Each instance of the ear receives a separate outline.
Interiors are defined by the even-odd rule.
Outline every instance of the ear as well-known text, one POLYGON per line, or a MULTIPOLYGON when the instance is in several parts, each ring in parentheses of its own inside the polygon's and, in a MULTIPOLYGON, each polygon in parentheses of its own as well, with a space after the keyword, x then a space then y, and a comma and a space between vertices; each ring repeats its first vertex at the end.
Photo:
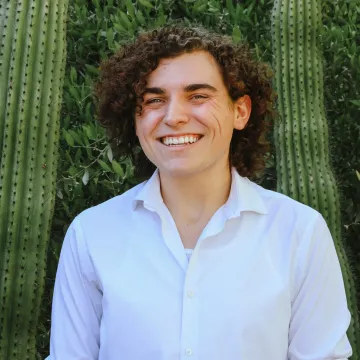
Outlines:
POLYGON ((234 128, 237 130, 242 130, 246 125, 250 117, 251 113, 252 104, 250 96, 246 95, 243 95, 245 96, 239 98, 234 104, 234 128))

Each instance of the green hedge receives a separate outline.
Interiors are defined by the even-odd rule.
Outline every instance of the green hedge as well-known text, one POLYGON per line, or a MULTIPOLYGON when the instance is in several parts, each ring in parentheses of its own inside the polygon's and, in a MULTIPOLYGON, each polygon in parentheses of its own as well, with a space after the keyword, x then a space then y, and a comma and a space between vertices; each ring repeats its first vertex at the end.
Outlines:
POLYGON ((325 58, 324 79, 324 94, 330 133, 330 153, 340 189, 342 194, 342 204, 343 234, 351 251, 350 253, 353 265, 359 277, 360 267, 360 149, 360 124, 359 120, 360 114, 360 0, 352 1, 323 1, 323 21, 324 25, 323 38, 323 50, 325 58))
MULTIPOLYGON (((271 63, 272 59, 270 32, 270 17, 273 1, 259 0, 136 0, 75 0, 69 7, 68 38, 68 57, 63 98, 62 119, 56 204, 52 230, 52 239, 48 254, 47 286, 42 309, 41 334, 38 338, 38 352, 41 359, 48 355, 51 302, 54 281, 59 253, 65 232, 72 219, 82 210, 123 192, 137 183, 131 163, 127 161, 116 161, 107 143, 104 131, 95 122, 93 100, 91 96, 91 83, 98 75, 100 59, 106 58, 126 41, 142 30, 181 20, 193 24, 199 23, 222 33, 232 35, 235 42, 245 38, 255 49, 258 58, 271 63)), ((355 254, 359 256, 360 246, 356 242, 356 238, 360 238, 360 189, 355 170, 360 170, 360 140, 359 127, 356 123, 360 105, 359 86, 360 76, 359 47, 352 48, 351 44, 359 44, 359 24, 356 31, 356 19, 349 10, 349 1, 323 0, 323 11, 326 30, 323 35, 323 44, 326 61, 325 95, 327 114, 332 135, 331 141, 333 162, 343 196, 342 208, 344 217, 345 235, 355 254)), ((276 188, 275 158, 273 155, 261 184, 270 189, 276 188)), ((354 10, 360 16, 360 6, 354 10)))

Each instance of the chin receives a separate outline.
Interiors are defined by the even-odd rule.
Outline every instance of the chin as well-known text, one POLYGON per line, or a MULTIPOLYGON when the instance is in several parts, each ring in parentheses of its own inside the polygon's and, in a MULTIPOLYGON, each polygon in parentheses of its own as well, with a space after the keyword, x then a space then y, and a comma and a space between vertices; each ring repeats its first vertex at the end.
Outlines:
POLYGON ((159 167, 160 174, 161 173, 165 174, 168 176, 180 178, 191 176, 199 172, 199 167, 197 166, 192 166, 188 164, 173 164, 170 166, 163 166, 159 167))

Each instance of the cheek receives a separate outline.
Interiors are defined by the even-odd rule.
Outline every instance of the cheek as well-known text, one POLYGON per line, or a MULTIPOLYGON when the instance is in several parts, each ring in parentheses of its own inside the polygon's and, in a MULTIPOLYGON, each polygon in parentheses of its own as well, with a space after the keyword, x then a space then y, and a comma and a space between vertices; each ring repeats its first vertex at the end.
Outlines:
POLYGON ((219 116, 218 112, 217 107, 212 104, 210 102, 203 104, 200 106, 195 107, 191 109, 191 114, 194 119, 195 119, 211 131, 218 131, 217 119, 219 116))
POLYGON ((145 138, 151 136, 152 134, 156 129, 158 125, 161 120, 161 116, 159 113, 153 112, 151 113, 144 113, 140 118, 139 116, 136 120, 136 132, 139 139, 145 138))
POLYGON ((231 118, 227 112, 222 110, 212 109, 213 110, 208 113, 207 120, 207 126, 213 130, 215 138, 216 137, 225 137, 227 138, 232 136, 233 128, 231 118))
POLYGON ((221 135, 221 136, 225 135, 224 132, 228 134, 228 127, 231 126, 229 119, 229 110, 220 105, 218 101, 210 101, 195 109, 194 108, 193 114, 207 127, 215 133, 215 135, 221 135))

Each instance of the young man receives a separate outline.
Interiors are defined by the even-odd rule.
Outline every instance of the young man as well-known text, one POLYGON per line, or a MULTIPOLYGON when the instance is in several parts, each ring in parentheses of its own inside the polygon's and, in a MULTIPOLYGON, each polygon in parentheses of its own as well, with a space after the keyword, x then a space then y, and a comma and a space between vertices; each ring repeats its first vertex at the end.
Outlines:
POLYGON ((141 35, 104 63, 101 76, 96 86, 99 120, 107 129, 112 140, 122 147, 122 152, 131 156, 138 170, 151 178, 121 195, 85 211, 74 219, 65 237, 58 267, 53 300, 50 360, 174 360, 185 359, 208 360, 302 360, 347 359, 352 353, 346 334, 350 320, 339 263, 328 227, 318 212, 281 194, 266 190, 248 179, 264 167, 264 155, 269 150, 265 138, 268 122, 273 116, 274 95, 266 66, 254 60, 245 44, 233 45, 229 39, 197 29, 169 27, 141 35), (139 143, 143 151, 134 150, 139 143))

